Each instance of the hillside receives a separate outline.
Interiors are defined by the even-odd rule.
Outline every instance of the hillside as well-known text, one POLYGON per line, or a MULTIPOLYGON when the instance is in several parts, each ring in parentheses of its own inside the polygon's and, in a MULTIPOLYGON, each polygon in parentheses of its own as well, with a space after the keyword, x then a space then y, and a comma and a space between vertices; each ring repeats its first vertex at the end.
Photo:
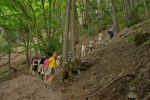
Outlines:
MULTIPOLYGON (((136 46, 134 41, 130 42, 129 41, 130 37, 134 35, 140 34, 144 34, 146 32, 150 32, 149 29, 150 23, 149 25, 150 20, 146 21, 138 24, 130 28, 125 29, 120 32, 120 33, 115 35, 115 36, 111 41, 105 42, 105 45, 99 48, 93 55, 89 56, 83 60, 87 62, 86 66, 90 67, 87 71, 83 71, 81 75, 76 76, 73 82, 71 80, 70 85, 72 85, 68 87, 69 91, 68 90, 67 95, 69 95, 68 100, 86 100, 87 96, 89 98, 87 100, 127 100, 127 97, 129 93, 129 91, 136 91, 136 92, 138 96, 137 97, 141 100, 149 100, 150 98, 144 99, 144 98, 148 96, 150 91, 150 85, 149 81, 150 77, 149 73, 150 69, 150 48, 147 46, 143 44, 143 45, 136 46)), ((143 38, 145 37, 140 37, 143 38)))

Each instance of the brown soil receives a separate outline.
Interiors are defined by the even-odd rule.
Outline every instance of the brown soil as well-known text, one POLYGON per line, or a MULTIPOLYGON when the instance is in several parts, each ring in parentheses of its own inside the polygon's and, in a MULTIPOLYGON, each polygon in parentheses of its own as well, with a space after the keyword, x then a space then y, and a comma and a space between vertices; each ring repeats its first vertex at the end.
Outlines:
MULTIPOLYGON (((3 82, 0 83, 0 100, 65 100, 61 98, 64 98, 62 93, 60 91, 60 87, 61 89, 60 84, 61 83, 60 80, 61 80, 60 77, 56 77, 54 78, 54 82, 52 84, 50 88, 46 88, 46 87, 41 79, 37 77, 33 77, 28 75, 21 75, 16 78, 12 78, 14 79, 3 82)), ((56 73, 59 74, 59 72, 56 73)), ((61 75, 56 75, 59 76, 61 75)))

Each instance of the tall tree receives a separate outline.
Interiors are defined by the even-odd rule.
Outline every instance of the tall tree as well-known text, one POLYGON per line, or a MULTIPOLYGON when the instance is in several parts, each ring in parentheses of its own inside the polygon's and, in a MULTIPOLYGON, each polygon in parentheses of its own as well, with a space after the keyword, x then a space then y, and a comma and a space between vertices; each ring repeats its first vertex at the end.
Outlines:
POLYGON ((120 29, 119 28, 119 27, 116 14, 115 7, 114 0, 111 0, 111 8, 112 12, 111 13, 114 27, 115 31, 118 33, 120 29))
POLYGON ((146 0, 143 0, 144 7, 145 11, 144 9, 146 18, 150 17, 149 16, 148 8, 147 5, 146 0))
POLYGON ((63 39, 63 63, 64 65, 67 61, 67 57, 68 47, 68 37, 69 31, 70 17, 70 12, 71 0, 67 0, 67 4, 65 5, 67 5, 66 10, 66 12, 65 25, 63 39))
POLYGON ((131 4, 130 0, 123 0, 124 10, 126 23, 129 28, 132 24, 133 20, 132 21, 133 17, 131 10, 131 4))
POLYGON ((70 18, 71 16, 70 20, 71 18, 71 24, 70 22, 71 28, 70 26, 71 38, 71 52, 72 56, 71 54, 72 58, 72 61, 74 61, 76 56, 75 57, 76 52, 75 49, 76 51, 75 46, 76 48, 75 43, 76 39, 75 41, 76 37, 75 39, 76 31, 76 26, 75 28, 76 22, 76 0, 72 0, 71 5, 72 9, 71 10, 71 15, 70 18))

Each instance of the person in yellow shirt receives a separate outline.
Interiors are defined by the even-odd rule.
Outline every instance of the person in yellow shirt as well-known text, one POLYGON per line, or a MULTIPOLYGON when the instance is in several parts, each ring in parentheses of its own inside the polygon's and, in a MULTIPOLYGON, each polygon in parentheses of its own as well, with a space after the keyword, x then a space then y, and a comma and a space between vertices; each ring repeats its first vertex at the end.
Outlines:
POLYGON ((56 65, 56 61, 57 53, 55 52, 52 54, 54 55, 49 58, 49 63, 47 73, 48 78, 47 83, 46 85, 50 86, 52 80, 55 72, 56 65))

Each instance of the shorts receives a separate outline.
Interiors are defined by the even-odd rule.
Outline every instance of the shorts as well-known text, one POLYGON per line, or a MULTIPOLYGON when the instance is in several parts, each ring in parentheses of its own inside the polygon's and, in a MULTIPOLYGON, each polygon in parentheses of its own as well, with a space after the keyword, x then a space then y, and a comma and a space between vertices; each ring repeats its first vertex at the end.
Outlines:
POLYGON ((33 65, 32 68, 33 71, 37 71, 38 65, 33 65))
POLYGON ((55 71, 55 69, 53 68, 48 68, 47 71, 46 75, 54 75, 55 71))
POLYGON ((92 48, 94 47, 89 47, 90 50, 94 49, 92 48))
POLYGON ((81 50, 81 53, 85 53, 87 51, 85 50, 81 50))
POLYGON ((42 66, 41 71, 42 76, 44 73, 44 68, 42 66))
POLYGON ((38 67, 38 72, 41 72, 44 65, 42 64, 41 63, 38 67))

